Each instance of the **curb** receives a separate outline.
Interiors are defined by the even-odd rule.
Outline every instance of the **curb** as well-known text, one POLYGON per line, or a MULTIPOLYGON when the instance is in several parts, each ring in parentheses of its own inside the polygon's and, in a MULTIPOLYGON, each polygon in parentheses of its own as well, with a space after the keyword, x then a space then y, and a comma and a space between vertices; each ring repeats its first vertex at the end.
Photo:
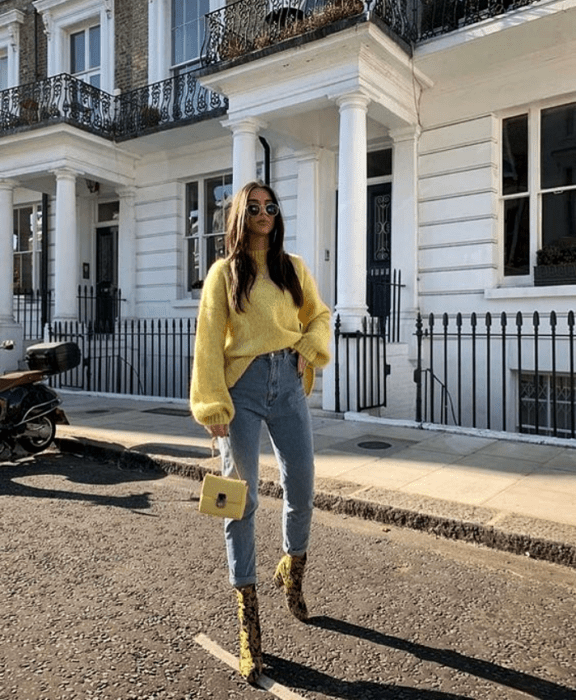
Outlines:
MULTIPOLYGON (((439 516, 350 497, 345 497, 322 491, 317 491, 314 500, 314 507, 320 510, 385 524, 408 528, 448 539, 462 541, 487 547, 493 549, 561 565, 576 569, 576 546, 524 534, 509 532, 478 523, 439 516)), ((99 460, 113 461, 121 468, 127 468, 158 471, 201 481, 207 473, 215 473, 213 469, 200 464, 181 461, 164 456, 153 456, 118 446, 106 445, 79 438, 56 438, 55 444, 62 453, 73 453, 99 460)), ((282 499, 282 489, 278 482, 260 479, 259 490, 260 495, 282 499)))

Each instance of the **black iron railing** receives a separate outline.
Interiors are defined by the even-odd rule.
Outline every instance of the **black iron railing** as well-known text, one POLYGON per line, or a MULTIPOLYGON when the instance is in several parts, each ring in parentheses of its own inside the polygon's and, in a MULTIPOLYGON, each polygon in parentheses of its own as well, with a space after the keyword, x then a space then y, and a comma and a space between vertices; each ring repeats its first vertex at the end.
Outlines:
POLYGON ((335 321, 334 340, 335 346, 334 358, 335 368, 335 410, 358 411, 387 406, 387 377, 391 371, 386 361, 386 330, 382 319, 369 317, 362 319, 361 328, 354 331, 342 331, 340 315, 337 315, 335 321))
POLYGON ((116 104, 115 137, 118 141, 131 138, 166 127, 199 120, 208 117, 213 118, 226 112, 228 103, 226 98, 201 86, 191 71, 120 95, 115 98, 116 104))
POLYGON ((225 97, 200 86, 193 72, 179 75, 114 97, 103 91, 67 74, 56 75, 36 82, 0 91, 0 135, 58 123, 68 123, 108 139, 121 141, 174 125, 217 116, 227 110, 228 103, 225 97))
POLYGON ((92 323, 95 331, 99 333, 114 333, 117 324, 122 318, 122 294, 120 289, 109 283, 101 282, 95 287, 78 285, 77 303, 78 307, 78 320, 82 323, 92 323))
POLYGON ((563 315, 552 312, 545 318, 536 312, 526 318, 520 311, 509 319, 505 312, 495 319, 489 312, 482 317, 474 313, 466 318, 460 313, 450 318, 447 313, 438 318, 431 314, 425 319, 418 315, 416 333, 418 344, 418 356, 415 376, 417 395, 416 421, 574 438, 576 419, 576 379, 574 371, 575 353, 575 317, 573 311, 563 315))
POLYGON ((202 53, 204 65, 209 65, 233 59, 256 50, 260 50, 308 32, 331 26, 338 22, 361 14, 365 11, 366 3, 362 0, 238 0, 206 15, 206 25, 205 40, 202 53))
POLYGON ((203 65, 211 65, 226 61, 279 44, 285 40, 317 31, 334 31, 347 25, 341 21, 359 17, 364 21, 382 22, 392 33, 410 45, 531 4, 539 0, 237 0, 205 16, 206 28, 203 55, 203 65))
POLYGON ((413 1, 413 15, 412 19, 413 29, 413 41, 420 41, 454 31, 461 27, 477 23, 490 18, 533 4, 540 0, 423 0, 419 2, 413 1))
POLYGON ((112 332, 98 332, 94 322, 84 323, 76 322, 54 323, 49 328, 50 341, 74 341, 79 345, 82 355, 82 363, 79 367, 51 378, 52 385, 96 392, 186 399, 189 394, 191 366, 195 337, 194 321, 190 319, 146 320, 116 321, 112 332))
POLYGON ((67 123, 112 138, 114 131, 114 97, 68 74, 60 74, 35 82, 10 88, 0 92, 0 131, 4 133, 30 127, 43 126, 52 123, 67 123))
POLYGON ((15 291, 13 298, 13 309, 15 321, 23 326, 23 340, 35 340, 43 338, 44 326, 51 321, 52 307, 52 294, 50 290, 43 291, 25 290, 15 291))

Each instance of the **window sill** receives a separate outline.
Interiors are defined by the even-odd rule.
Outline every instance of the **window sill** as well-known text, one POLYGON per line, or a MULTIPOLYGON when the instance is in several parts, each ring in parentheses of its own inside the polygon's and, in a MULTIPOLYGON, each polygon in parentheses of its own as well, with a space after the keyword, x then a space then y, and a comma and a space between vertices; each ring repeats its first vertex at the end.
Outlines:
POLYGON ((173 307, 176 309, 183 309, 190 308, 197 309, 199 304, 200 298, 186 298, 184 299, 180 299, 173 302, 173 307))
POLYGON ((574 297, 574 285, 554 285, 552 286, 541 286, 537 287, 531 286, 521 286, 494 288, 486 289, 484 293, 484 299, 504 299, 526 298, 533 299, 545 298, 574 297))

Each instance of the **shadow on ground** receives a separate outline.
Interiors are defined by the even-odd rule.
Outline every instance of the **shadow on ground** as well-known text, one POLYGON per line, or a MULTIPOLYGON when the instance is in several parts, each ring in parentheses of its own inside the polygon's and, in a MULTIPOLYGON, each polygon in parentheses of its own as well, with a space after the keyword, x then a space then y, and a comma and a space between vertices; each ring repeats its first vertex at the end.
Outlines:
POLYGON ((58 453, 47 452, 33 457, 27 457, 16 461, 0 464, 0 496, 15 496, 25 498, 44 498, 83 502, 87 502, 96 505, 117 507, 135 510, 150 509, 150 492, 144 492, 122 496, 112 496, 100 493, 61 489, 45 486, 35 486, 29 482, 38 476, 60 477, 72 483, 94 486, 110 486, 125 483, 137 483, 155 480, 165 477, 161 472, 150 470, 122 469, 116 464, 108 464, 85 459, 72 455, 65 455, 58 453))
MULTIPOLYGON (((529 696, 549 700, 576 700, 576 692, 568 688, 546 680, 490 662, 464 655, 449 649, 442 649, 424 645, 381 633, 371 629, 326 616, 310 618, 309 624, 319 628, 371 642, 410 654, 418 658, 507 687, 524 692, 529 696)), ((298 686, 312 690, 320 687, 320 683, 325 682, 331 684, 326 688, 334 695, 332 687, 340 693, 335 697, 346 698, 370 697, 383 698, 437 700, 463 697, 440 692, 364 682, 344 682, 327 676, 324 681, 318 676, 324 676, 303 666, 297 670, 305 677, 308 673, 311 685, 301 685, 298 680, 298 686)), ((289 669, 284 664, 299 666, 273 657, 270 661, 275 673, 294 673, 295 669, 289 669)), ((292 677, 292 685, 295 681, 297 675, 292 677)))

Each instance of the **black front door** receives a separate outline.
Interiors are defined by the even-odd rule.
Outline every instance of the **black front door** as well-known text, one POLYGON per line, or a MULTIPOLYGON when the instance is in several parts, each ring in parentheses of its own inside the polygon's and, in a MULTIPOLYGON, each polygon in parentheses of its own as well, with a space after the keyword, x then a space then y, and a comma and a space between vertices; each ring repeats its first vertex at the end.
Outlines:
POLYGON ((391 183, 368 186, 367 247, 367 304, 369 314, 373 317, 386 318, 390 312, 391 243, 391 183))
POLYGON ((118 313, 117 302, 118 292, 117 288, 118 278, 118 226, 97 228, 96 273, 96 332, 112 332, 118 313))

